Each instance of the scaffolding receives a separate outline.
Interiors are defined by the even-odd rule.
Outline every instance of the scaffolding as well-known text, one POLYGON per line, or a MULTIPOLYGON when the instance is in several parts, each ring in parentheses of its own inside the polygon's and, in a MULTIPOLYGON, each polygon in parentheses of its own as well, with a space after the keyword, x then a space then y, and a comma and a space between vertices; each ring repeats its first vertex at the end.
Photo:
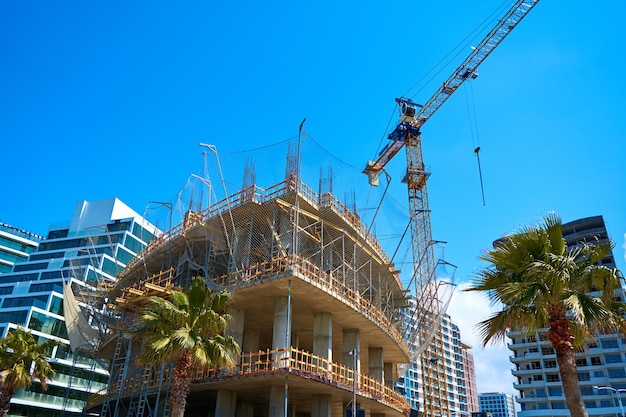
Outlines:
MULTIPOLYGON (((111 382, 108 389, 90 397, 86 409, 103 417, 115 417, 132 414, 141 417, 169 416, 168 386, 170 367, 159 369, 139 365, 131 359, 138 346, 132 335, 140 307, 152 295, 164 295, 170 289, 188 287, 192 277, 203 276, 211 290, 225 289, 237 296, 247 290, 283 281, 287 277, 330 297, 367 322, 379 338, 390 341, 389 357, 396 363, 408 362, 408 349, 403 336, 402 310, 406 305, 406 296, 398 271, 377 240, 357 215, 328 191, 318 194, 288 170, 286 180, 264 189, 248 182, 255 177, 248 173, 243 189, 199 211, 188 210, 181 223, 155 239, 121 271, 114 286, 108 290, 111 311, 116 321, 101 344, 100 353, 110 361, 111 382)), ((290 372, 309 378, 324 378, 327 383, 349 393, 356 377, 360 395, 403 414, 407 412, 406 400, 393 391, 393 386, 357 373, 338 363, 328 363, 303 349, 288 348, 288 353, 264 346, 261 352, 242 352, 236 368, 207 371, 196 376, 193 383, 206 384, 216 379, 240 378, 263 372, 290 372)))

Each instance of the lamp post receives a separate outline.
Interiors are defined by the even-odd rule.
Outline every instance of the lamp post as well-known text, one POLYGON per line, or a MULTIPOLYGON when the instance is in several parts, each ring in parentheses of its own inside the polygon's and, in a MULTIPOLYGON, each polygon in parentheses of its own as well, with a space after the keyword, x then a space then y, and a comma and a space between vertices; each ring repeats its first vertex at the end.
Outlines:
POLYGON ((613 392, 614 393, 620 408, 621 413, 621 417, 626 417, 620 394, 622 392, 626 392, 626 389, 617 389, 612 387, 604 386, 593 386, 594 390, 598 391, 603 390, 609 390, 613 392))
POLYGON ((353 356, 353 389, 352 412, 352 417, 357 417, 357 406, 356 402, 357 382, 357 361, 358 351, 355 347, 354 349, 350 350, 349 354, 353 356))

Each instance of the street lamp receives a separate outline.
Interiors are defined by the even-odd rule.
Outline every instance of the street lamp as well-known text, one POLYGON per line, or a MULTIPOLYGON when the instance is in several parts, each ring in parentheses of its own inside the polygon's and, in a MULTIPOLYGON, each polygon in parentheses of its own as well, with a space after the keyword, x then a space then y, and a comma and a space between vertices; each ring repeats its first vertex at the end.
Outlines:
POLYGON ((593 386, 593 389, 597 391, 602 390, 609 390, 613 392, 614 393, 620 408, 621 413, 621 417, 626 417, 626 416, 620 395, 620 392, 626 392, 626 389, 617 389, 612 387, 602 386, 593 386))
POLYGON ((349 355, 353 356, 353 389, 352 412, 352 417, 357 417, 356 393, 357 391, 357 362, 358 350, 355 348, 349 351, 349 355))

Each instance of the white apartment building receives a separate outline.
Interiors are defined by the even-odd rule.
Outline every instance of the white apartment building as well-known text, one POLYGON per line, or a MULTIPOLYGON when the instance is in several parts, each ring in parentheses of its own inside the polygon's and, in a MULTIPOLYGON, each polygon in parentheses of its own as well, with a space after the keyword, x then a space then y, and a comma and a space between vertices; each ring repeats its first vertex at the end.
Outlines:
MULTIPOLYGON (((518 332, 510 332, 511 342, 508 346, 512 353, 510 360, 514 366, 512 373, 518 380, 514 386, 520 394, 517 400, 521 407, 518 417, 569 416, 564 396, 555 353, 545 334, 541 332, 533 335, 528 335, 518 332)), ((626 337, 622 334, 604 334, 587 341, 585 350, 577 354, 577 367, 581 391, 589 416, 613 416, 623 414, 618 400, 623 402, 622 396, 626 389, 626 337), (593 387, 606 387, 598 390, 593 387)), ((563 234, 569 246, 573 246, 582 241, 594 242, 597 238, 600 242, 608 242, 608 234, 602 216, 595 216, 574 221, 563 225, 563 234)), ((615 268, 614 256, 610 254, 600 262, 610 267, 615 268)), ((624 289, 620 288, 614 295, 622 300, 626 299, 624 289)))
POLYGON ((462 342, 459 327, 455 324, 450 316, 445 315, 442 320, 440 330, 428 351, 427 360, 414 363, 396 383, 396 390, 404 395, 413 410, 426 416, 457 417, 469 417, 472 411, 469 406, 478 401, 470 398, 473 392, 475 397, 475 372, 469 351, 470 346, 462 342))

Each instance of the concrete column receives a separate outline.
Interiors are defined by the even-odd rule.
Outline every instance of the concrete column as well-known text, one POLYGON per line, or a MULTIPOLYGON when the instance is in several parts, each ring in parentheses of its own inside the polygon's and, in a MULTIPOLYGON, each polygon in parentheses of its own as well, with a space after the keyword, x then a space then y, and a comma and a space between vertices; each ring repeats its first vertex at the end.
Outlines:
POLYGON ((311 417, 331 417, 331 395, 311 395, 312 402, 311 409, 311 417))
MULTIPOLYGON (((275 301, 275 305, 273 329, 273 336, 272 349, 283 349, 290 346, 290 332, 288 328, 288 301, 287 297, 277 297, 275 301)), ((272 358, 275 368, 283 368, 288 366, 289 362, 289 352, 284 352, 280 354, 274 354, 272 358)))
POLYGON ((272 385, 270 390, 269 409, 268 417, 287 417, 284 414, 284 386, 276 385, 272 385))
POLYGON ((217 399, 216 404, 215 417, 236 417, 236 392, 227 390, 221 389, 217 391, 217 399))
POLYGON ((245 314, 245 310, 232 307, 229 307, 227 311, 232 318, 228 324, 225 332, 226 336, 232 336, 235 340, 239 346, 243 346, 244 330, 245 314))
POLYGON ((272 349, 278 349, 288 347, 290 343, 287 341, 288 309, 287 297, 277 297, 275 301, 275 306, 273 328, 273 336, 272 349))
POLYGON ((389 362, 385 362, 384 365, 384 384, 388 387, 389 387, 393 388, 398 378, 397 372, 397 368, 394 364, 389 362))
POLYGON ((257 352, 260 347, 260 333, 258 332, 248 330, 244 332, 242 351, 247 353, 252 352, 257 352))
POLYGON ((319 356, 332 362, 332 314, 324 312, 325 313, 318 313, 314 315, 313 332, 313 354, 319 356))
POLYGON ((353 370, 354 364, 354 357, 349 353, 353 350, 356 350, 358 354, 357 359, 356 367, 355 371, 360 374, 360 333, 358 329, 344 329, 343 334, 343 364, 347 367, 353 370))
POLYGON ((368 348, 369 368, 368 373, 370 377, 384 384, 384 368, 383 353, 383 349, 378 347, 374 348, 368 348))
POLYGON ((254 417, 254 408, 252 403, 245 402, 240 404, 238 410, 237 408, 236 417, 254 417))

